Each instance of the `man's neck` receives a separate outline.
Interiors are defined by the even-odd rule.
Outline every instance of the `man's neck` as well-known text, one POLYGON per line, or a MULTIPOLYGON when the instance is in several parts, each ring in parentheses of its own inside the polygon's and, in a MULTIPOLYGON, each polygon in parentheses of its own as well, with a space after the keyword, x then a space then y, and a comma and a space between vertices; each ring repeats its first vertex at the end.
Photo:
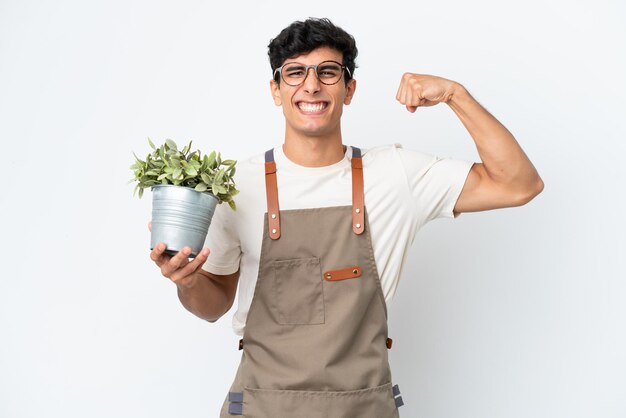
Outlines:
POLYGON ((340 134, 330 137, 300 137, 286 136, 285 141, 282 148, 285 155, 288 159, 296 164, 307 167, 321 167, 334 164, 342 160, 345 154, 345 148, 342 142, 340 134))

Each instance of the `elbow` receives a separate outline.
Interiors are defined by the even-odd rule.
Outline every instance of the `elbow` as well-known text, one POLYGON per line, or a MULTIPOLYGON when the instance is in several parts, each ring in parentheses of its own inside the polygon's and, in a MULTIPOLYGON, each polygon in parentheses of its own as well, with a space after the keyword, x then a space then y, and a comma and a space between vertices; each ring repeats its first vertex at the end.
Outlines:
POLYGON ((201 318, 203 319, 210 323, 214 323, 218 321, 224 314, 221 314, 221 315, 214 317, 205 317, 201 318))
POLYGON ((544 184, 543 180, 539 177, 538 176, 537 183, 537 189, 535 195, 535 196, 542 192, 544 188, 544 184))
POLYGON ((229 312, 231 308, 233 305, 234 299, 230 299, 230 301, 225 310, 219 316, 211 318, 203 318, 206 320, 211 323, 215 323, 216 322, 223 316, 228 312, 229 312))
POLYGON ((527 188, 519 195, 518 200, 519 206, 524 205, 528 203, 543 191, 544 187, 544 181, 538 176, 533 186, 527 188))
POLYGON ((230 308, 230 306, 228 309, 221 314, 217 316, 209 317, 205 316, 203 319, 210 323, 214 323, 216 322, 223 316, 227 313, 230 308))

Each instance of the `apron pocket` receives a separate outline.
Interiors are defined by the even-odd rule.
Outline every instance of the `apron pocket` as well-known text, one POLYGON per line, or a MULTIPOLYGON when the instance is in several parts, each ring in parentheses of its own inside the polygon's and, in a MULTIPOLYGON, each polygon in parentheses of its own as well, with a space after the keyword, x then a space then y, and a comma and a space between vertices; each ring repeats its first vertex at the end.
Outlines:
POLYGON ((278 316, 277 320, 279 324, 323 324, 325 320, 323 282, 319 257, 273 261, 275 293, 278 316))
POLYGON ((245 407, 243 412, 245 416, 257 418, 395 418, 399 416, 392 392, 391 382, 380 386, 358 390, 344 391, 317 391, 279 390, 244 388, 245 407))

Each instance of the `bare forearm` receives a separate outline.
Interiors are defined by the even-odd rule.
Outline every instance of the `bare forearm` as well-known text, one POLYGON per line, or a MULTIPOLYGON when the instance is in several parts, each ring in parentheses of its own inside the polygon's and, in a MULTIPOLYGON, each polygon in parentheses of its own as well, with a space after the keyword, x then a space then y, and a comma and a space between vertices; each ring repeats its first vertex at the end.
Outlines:
POLYGON ((447 103, 459 118, 473 139, 487 174, 492 181, 496 183, 505 184, 509 187, 521 190, 534 190, 541 187, 542 182, 535 168, 511 133, 494 117, 476 101, 462 85, 458 84, 451 98, 447 103))
POLYGON ((193 285, 188 287, 177 285, 179 299, 184 307, 189 311, 195 315, 210 322, 214 322, 230 309, 231 303, 226 290, 223 285, 204 274, 196 272, 195 275, 193 285))

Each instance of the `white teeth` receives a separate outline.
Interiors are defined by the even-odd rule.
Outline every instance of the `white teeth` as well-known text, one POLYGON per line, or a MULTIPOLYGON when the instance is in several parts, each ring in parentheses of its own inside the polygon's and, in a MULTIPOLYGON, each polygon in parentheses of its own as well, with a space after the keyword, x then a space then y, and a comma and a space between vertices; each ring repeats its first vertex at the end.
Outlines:
POLYGON ((302 110, 306 112, 317 112, 325 108, 327 104, 323 102, 314 104, 310 103, 300 102, 297 106, 302 110))

